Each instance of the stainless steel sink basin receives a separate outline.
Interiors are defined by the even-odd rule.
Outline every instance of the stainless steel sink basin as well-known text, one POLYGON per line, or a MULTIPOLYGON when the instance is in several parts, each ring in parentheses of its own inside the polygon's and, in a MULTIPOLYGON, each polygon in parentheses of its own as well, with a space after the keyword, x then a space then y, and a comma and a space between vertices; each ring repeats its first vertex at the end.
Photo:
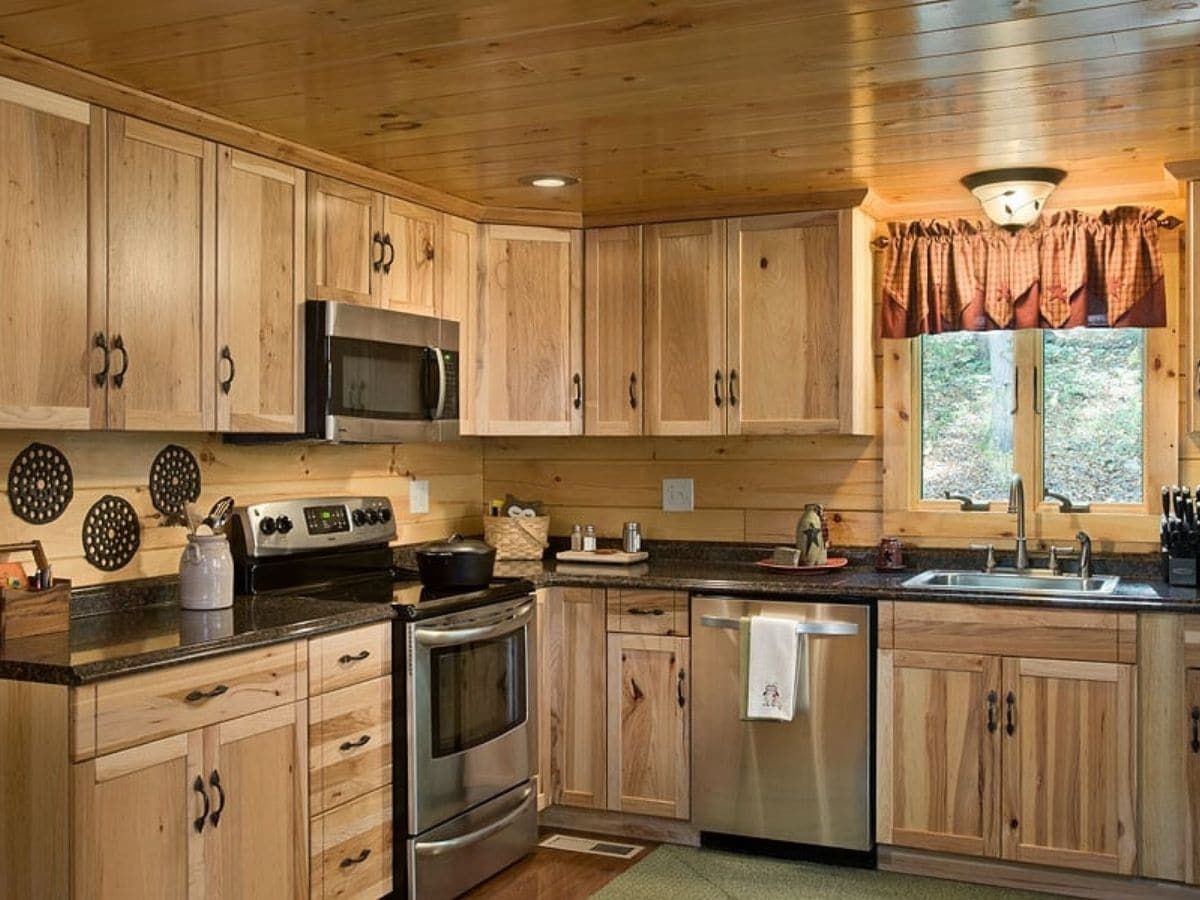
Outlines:
POLYGON ((1113 593, 1120 582, 1119 576, 1108 575, 1083 578, 1071 575, 1057 575, 1047 572, 927 570, 901 583, 901 587, 928 590, 971 592, 991 592, 1018 595, 1076 597, 1102 597, 1113 593))

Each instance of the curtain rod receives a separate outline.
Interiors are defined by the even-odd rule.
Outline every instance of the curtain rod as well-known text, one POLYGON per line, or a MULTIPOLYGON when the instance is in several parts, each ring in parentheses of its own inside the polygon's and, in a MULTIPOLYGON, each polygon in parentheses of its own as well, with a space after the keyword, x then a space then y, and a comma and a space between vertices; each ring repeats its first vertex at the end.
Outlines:
MULTIPOLYGON (((1173 230, 1179 227, 1184 222, 1177 217, 1169 215, 1153 219, 1159 227, 1168 230, 1173 230)), ((884 235, 872 240, 870 246, 876 250, 882 250, 890 246, 890 239, 884 235)))

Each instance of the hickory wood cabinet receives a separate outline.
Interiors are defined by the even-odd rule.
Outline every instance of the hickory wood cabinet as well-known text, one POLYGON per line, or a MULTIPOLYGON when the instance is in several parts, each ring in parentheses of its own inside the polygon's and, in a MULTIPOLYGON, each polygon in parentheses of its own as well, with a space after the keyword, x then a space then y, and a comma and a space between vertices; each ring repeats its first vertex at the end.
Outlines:
POLYGON ((550 718, 556 723, 551 745, 552 802, 561 805, 687 819, 690 807, 690 642, 687 636, 687 595, 675 592, 633 591, 563 588, 550 592, 551 681, 556 689, 550 700, 550 718))
POLYGON ((634 436, 643 434, 644 387, 643 350, 642 226, 588 229, 585 235, 586 274, 584 296, 585 314, 584 385, 585 415, 584 432, 591 436, 634 436))
POLYGON ((1134 618, 1131 614, 1028 610, 943 604, 895 603, 894 636, 881 631, 878 664, 878 839, 883 844, 1118 874, 1134 874, 1137 855, 1137 692, 1133 650, 1134 618))

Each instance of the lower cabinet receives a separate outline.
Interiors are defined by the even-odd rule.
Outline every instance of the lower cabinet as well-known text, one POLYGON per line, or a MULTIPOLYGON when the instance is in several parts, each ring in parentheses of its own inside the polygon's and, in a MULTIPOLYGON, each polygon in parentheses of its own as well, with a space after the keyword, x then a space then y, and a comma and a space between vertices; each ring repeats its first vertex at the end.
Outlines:
POLYGON ((560 805, 597 809, 606 809, 606 635, 605 630, 606 602, 604 589, 563 588, 552 594, 549 619, 551 635, 545 651, 552 657, 554 693, 551 700, 553 773, 552 777, 551 802, 560 805))
POLYGON ((1191 837, 1190 853, 1187 865, 1188 881, 1193 884, 1200 884, 1200 668, 1187 670, 1187 736, 1188 752, 1187 775, 1188 779, 1187 794, 1189 800, 1188 813, 1190 824, 1188 831, 1191 837))
POLYGON ((307 815, 304 751, 306 707, 302 701, 159 740, 74 765, 73 897, 121 900, 180 898, 196 896, 252 896, 258 898, 299 898, 308 893, 307 815))

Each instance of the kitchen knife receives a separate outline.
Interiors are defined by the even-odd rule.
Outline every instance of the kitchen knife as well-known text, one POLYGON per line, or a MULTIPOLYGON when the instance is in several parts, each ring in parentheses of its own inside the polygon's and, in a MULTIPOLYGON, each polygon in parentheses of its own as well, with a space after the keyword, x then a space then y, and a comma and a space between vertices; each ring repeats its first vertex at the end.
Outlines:
POLYGON ((1162 510, 1164 517, 1169 517, 1171 512, 1171 488, 1164 485, 1161 489, 1161 494, 1162 510))

